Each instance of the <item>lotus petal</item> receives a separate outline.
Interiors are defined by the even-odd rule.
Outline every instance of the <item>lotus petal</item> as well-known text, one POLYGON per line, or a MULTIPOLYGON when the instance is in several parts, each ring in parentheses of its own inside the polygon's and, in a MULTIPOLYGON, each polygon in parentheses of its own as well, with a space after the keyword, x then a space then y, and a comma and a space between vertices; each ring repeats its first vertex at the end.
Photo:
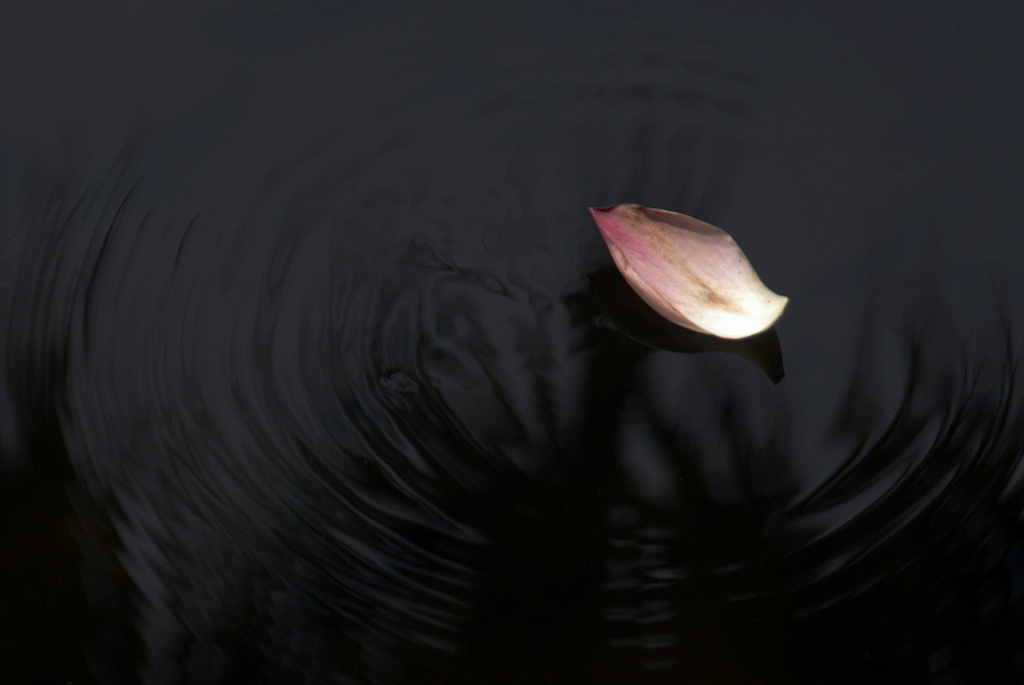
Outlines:
POLYGON ((683 214, 631 204, 590 209, 617 267, 627 282, 648 305, 671 322, 689 329, 727 339, 745 338, 769 329, 781 315, 789 299, 773 292, 764 285, 735 241, 723 230, 683 214))

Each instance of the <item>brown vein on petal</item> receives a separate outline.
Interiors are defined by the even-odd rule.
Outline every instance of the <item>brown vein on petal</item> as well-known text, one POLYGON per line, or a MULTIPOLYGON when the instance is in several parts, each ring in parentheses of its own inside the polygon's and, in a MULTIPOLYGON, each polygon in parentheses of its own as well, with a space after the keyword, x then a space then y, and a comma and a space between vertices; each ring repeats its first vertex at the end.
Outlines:
POLYGON ((736 306, 728 299, 723 297, 715 290, 702 280, 695 279, 696 286, 695 290, 702 301, 713 304, 727 311, 742 313, 742 309, 736 306))

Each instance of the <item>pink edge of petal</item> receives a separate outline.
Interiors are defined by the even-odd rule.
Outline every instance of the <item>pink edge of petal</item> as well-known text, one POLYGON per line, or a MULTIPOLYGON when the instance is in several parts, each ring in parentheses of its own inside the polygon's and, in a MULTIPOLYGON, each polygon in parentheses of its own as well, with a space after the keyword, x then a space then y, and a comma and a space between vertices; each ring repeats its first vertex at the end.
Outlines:
POLYGON ((673 307, 670 300, 665 295, 671 287, 665 287, 663 270, 654 265, 664 262, 664 257, 635 232, 630 222, 610 213, 622 205, 614 205, 606 207, 593 207, 589 209, 610 251, 618 269, 632 289, 653 309, 663 317, 676 324, 702 332, 706 331, 673 307))

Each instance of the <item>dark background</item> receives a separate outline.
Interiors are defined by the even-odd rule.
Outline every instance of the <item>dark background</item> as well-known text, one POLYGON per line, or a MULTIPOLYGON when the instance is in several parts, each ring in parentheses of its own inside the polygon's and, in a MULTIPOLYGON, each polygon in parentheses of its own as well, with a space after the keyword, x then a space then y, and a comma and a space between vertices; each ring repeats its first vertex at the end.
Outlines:
POLYGON ((0 674, 3 682, 1019 682, 1024 675, 1018 332, 1024 321, 1024 8, 1008 2, 807 3, 803 2, 530 3, 384 2, 64 3, 0 3, 0 346, 8 379, 0 400, 0 674), (631 201, 691 214, 730 231, 768 286, 792 300, 778 327, 788 377, 774 386, 748 362, 720 353, 685 355, 645 350, 606 326, 585 276, 611 262, 585 207, 631 201))

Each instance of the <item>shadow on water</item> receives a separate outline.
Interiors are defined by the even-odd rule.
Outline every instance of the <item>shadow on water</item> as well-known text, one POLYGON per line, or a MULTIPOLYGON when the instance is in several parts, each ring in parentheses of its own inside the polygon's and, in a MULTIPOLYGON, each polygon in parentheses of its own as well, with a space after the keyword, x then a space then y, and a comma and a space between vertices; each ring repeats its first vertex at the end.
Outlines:
POLYGON ((745 126, 756 107, 759 78, 716 62, 714 45, 681 54, 669 35, 643 34, 644 51, 570 47, 549 65, 509 68, 499 80, 477 83, 471 69, 452 76, 450 97, 381 108, 381 126, 353 142, 340 136, 284 161, 264 179, 238 218, 179 213, 165 168, 150 160, 150 143, 131 142, 105 174, 5 168, 4 186, 11 191, 4 246, 3 540, 24 555, 3 564, 3 610, 27 636, 2 646, 34 654, 1 666, 18 679, 56 676, 104 682, 570 683, 575 682, 813 683, 1011 682, 1022 676, 1023 561, 1019 320, 993 321, 1000 335, 968 337, 940 303, 901 295, 867 307, 852 373, 844 379, 836 339, 804 336, 816 323, 797 301, 778 326, 806 337, 783 382, 720 350, 690 355, 651 350, 606 325, 587 274, 610 264, 585 208, 625 200, 682 211, 719 223, 745 160, 745 126), (891 336, 893 319, 907 327, 895 350, 875 344, 891 336), (834 408, 819 398, 826 387, 842 398, 834 408), (800 420, 831 411, 829 423, 800 420))
POLYGON ((695 332, 669 322, 648 306, 630 286, 616 268, 610 267, 589 275, 596 296, 600 302, 604 312, 615 327, 638 342, 655 349, 686 353, 717 351, 731 353, 750 361, 763 371, 776 385, 784 376, 784 365, 781 347, 775 327, 741 340, 729 340, 695 332))

